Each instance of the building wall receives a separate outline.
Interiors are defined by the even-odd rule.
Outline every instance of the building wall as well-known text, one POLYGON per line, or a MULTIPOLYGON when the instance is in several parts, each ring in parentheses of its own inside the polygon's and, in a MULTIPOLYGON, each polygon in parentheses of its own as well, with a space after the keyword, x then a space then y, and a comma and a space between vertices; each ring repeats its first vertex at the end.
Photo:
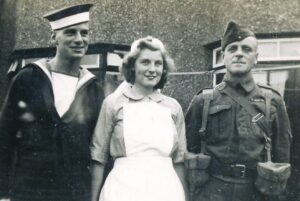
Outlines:
MULTIPOLYGON (((300 2, 293 0, 255 0, 251 1, 245 0, 214 0, 210 1, 202 0, 166 0, 162 1, 156 0, 131 0, 127 1, 111 0, 94 0, 95 4, 92 10, 91 30, 91 42, 106 42, 130 44, 135 39, 147 35, 152 35, 157 37, 167 44, 178 65, 178 68, 183 71, 197 71, 200 69, 207 69, 209 57, 203 47, 203 45, 220 39, 226 24, 231 19, 235 20, 249 27, 256 32, 261 33, 286 32, 291 32, 300 31, 300 2)), ((57 0, 49 2, 45 0, 17 0, 16 11, 16 41, 15 48, 27 48, 45 46, 49 45, 50 28, 47 22, 42 17, 47 11, 64 6, 79 3, 87 3, 92 1, 86 0, 77 1, 57 0)))
MULTIPOLYGON (((194 94, 202 87, 212 86, 212 75, 209 71, 212 65, 212 51, 204 45, 220 40, 228 20, 234 20, 251 28, 254 32, 261 33, 300 32, 300 0, 294 0, 179 0, 129 0, 123 1, 115 0, 16 0, 0 0, 0 42, 1 46, 0 53, 0 105, 2 104, 8 85, 6 74, 9 64, 9 56, 12 50, 50 46, 49 40, 50 36, 50 27, 48 23, 42 16, 48 11, 65 6, 81 3, 94 3, 91 13, 91 43, 103 42, 112 43, 131 44, 133 40, 143 36, 152 35, 159 38, 165 43, 176 63, 178 70, 177 74, 170 75, 170 81, 164 90, 165 93, 174 97, 181 103, 185 112, 194 94)), ((298 182, 294 178, 295 187, 300 189, 296 186, 298 182)), ((300 165, 296 165, 296 172, 300 165)), ((299 173, 296 178, 300 178, 299 173)))
MULTIPOLYGON (((15 43, 5 45, 9 48, 19 49, 41 47, 46 47, 50 45, 50 27, 46 20, 42 18, 43 14, 51 10, 64 6, 73 5, 77 3, 88 3, 93 2, 95 5, 92 10, 91 15, 91 43, 104 42, 131 44, 133 40, 143 36, 152 35, 159 38, 165 43, 174 59, 179 72, 193 72, 193 75, 172 75, 170 78, 172 84, 165 89, 165 93, 170 94, 179 99, 185 110, 193 95, 202 87, 212 86, 210 74, 202 73, 211 69, 212 63, 212 56, 211 51, 203 46, 207 44, 219 40, 228 21, 232 19, 251 28, 256 32, 260 33, 289 32, 300 31, 300 8, 299 1, 289 0, 284 1, 276 0, 255 0, 251 1, 245 0, 214 0, 210 1, 204 0, 130 0, 126 1, 112 0, 96 0, 92 1, 88 0, 75 1, 67 0, 55 0, 51 1, 41 0, 17 0, 7 1, 2 2, 10 2, 2 7, 8 13, 12 13, 5 9, 14 6, 15 17, 10 16, 4 20, 10 20, 11 24, 14 28, 14 32, 5 32, 7 37, 15 43)), ((1 77, 6 69, 2 68, 1 77)), ((1 60, 7 60, 6 56, 1 60)), ((0 24, 4 27, 8 25, 0 24)))

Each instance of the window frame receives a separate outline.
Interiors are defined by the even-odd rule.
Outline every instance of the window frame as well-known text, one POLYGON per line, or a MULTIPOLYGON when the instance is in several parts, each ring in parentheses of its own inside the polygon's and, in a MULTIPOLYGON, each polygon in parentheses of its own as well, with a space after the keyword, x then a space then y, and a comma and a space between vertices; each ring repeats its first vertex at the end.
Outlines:
MULTIPOLYGON (((300 37, 295 37, 297 38, 280 38, 272 39, 274 38, 266 39, 258 39, 258 47, 260 43, 276 43, 276 57, 264 57, 258 56, 258 62, 268 62, 287 61, 300 61, 300 46, 299 49, 299 56, 281 56, 280 53, 280 48, 283 42, 300 42, 300 37)), ((218 64, 216 63, 217 61, 217 52, 221 51, 221 47, 220 46, 213 49, 213 55, 212 68, 214 69, 219 67, 224 66, 224 63, 222 62, 218 64)))

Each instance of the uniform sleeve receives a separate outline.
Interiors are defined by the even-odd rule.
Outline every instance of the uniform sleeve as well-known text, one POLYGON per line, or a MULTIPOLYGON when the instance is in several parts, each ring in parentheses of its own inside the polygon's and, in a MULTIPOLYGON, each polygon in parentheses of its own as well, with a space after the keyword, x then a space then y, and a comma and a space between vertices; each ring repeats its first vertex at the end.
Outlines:
POLYGON ((195 153, 199 153, 201 149, 200 144, 200 137, 199 132, 198 132, 201 126, 202 118, 202 112, 203 100, 202 100, 200 95, 194 97, 189 107, 185 117, 186 132, 187 142, 187 147, 188 151, 195 153))
POLYGON ((15 137, 17 133, 20 124, 19 119, 20 113, 21 111, 19 106, 18 108, 18 104, 22 101, 21 95, 24 90, 24 82, 23 84, 18 75, 12 82, 10 87, 0 114, 0 198, 8 195, 9 187, 8 189, 9 183, 9 172, 10 174, 13 158, 14 147, 15 141, 15 137))
POLYGON ((272 147, 273 161, 276 162, 289 162, 290 158, 290 149, 292 137, 289 119, 283 99, 281 97, 277 97, 279 98, 275 100, 276 102, 276 110, 275 117, 272 123, 272 134, 273 132, 272 147))
POLYGON ((111 105, 110 107, 111 102, 106 98, 103 102, 99 117, 96 125, 91 145, 90 150, 91 148, 91 156, 92 160, 98 161, 102 164, 106 164, 108 160, 110 148, 110 142, 113 130, 114 123, 113 122, 113 111, 111 105))
POLYGON ((176 152, 174 157, 173 158, 173 162, 175 163, 179 163, 184 161, 184 155, 187 151, 186 139, 185 130, 185 126, 184 117, 181 106, 179 104, 179 111, 176 120, 176 127, 178 135, 178 148, 176 152))

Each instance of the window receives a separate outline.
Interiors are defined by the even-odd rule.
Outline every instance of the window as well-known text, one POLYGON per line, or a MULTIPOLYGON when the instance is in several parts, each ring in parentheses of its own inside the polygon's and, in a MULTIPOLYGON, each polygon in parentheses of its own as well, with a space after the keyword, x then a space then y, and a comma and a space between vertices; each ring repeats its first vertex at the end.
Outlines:
POLYGON ((214 68, 224 65, 223 62, 223 60, 221 52, 222 52, 221 47, 214 49, 213 52, 213 68, 214 68))
MULTIPOLYGON (((281 38, 279 39, 258 39, 258 54, 259 52, 258 60, 259 62, 272 61, 300 61, 300 38, 281 38)), ((213 49, 213 68, 219 67, 224 65, 222 60, 221 51, 221 47, 220 47, 213 49)))
POLYGON ((291 38, 289 39, 273 39, 259 40, 258 43, 258 50, 259 56, 258 60, 261 61, 288 61, 292 60, 299 61, 300 59, 300 38, 291 38))
POLYGON ((122 65, 122 59, 120 55, 115 53, 108 53, 107 56, 107 64, 108 66, 119 67, 122 65))
POLYGON ((82 59, 81 61, 81 65, 86 68, 91 69, 99 68, 100 66, 100 55, 98 54, 89 54, 91 55, 85 55, 82 59))
MULTIPOLYGON (((287 82, 289 77, 289 74, 291 74, 293 69, 288 70, 284 70, 280 69, 276 70, 275 69, 273 70, 257 71, 253 71, 253 78, 256 83, 260 83, 272 86, 275 89, 283 96, 285 95, 286 85, 287 82)), ((225 71, 221 71, 223 72, 218 72, 214 77, 215 80, 214 81, 215 85, 220 83, 222 80, 225 74, 225 71)))
MULTIPOLYGON (((82 66, 86 68, 91 69, 99 68, 100 64, 100 55, 98 54, 89 54, 91 55, 86 55, 82 58, 81 63, 82 66)), ((23 68, 26 64, 34 62, 43 58, 27 58, 22 60, 22 66, 23 68)), ((52 59, 52 57, 47 57, 49 58, 44 58, 47 59, 52 59)))
POLYGON ((277 46, 277 42, 275 42, 272 40, 270 41, 260 41, 258 44, 258 52, 259 54, 258 59, 261 60, 271 60, 277 57, 278 53, 277 46))

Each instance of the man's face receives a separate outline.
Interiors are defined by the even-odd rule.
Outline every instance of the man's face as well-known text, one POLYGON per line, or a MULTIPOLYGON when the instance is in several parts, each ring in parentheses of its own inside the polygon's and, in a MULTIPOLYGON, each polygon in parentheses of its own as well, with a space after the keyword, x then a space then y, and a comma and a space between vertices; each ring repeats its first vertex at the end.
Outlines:
POLYGON ((58 30, 55 31, 52 36, 52 41, 53 39, 57 47, 57 53, 67 59, 71 58, 75 59, 76 58, 82 58, 85 54, 88 48, 89 38, 89 26, 88 22, 84 22, 76 25, 71 26, 58 30))
POLYGON ((258 53, 257 52, 257 42, 256 38, 252 37, 247 37, 241 41, 237 41, 229 44, 230 45, 227 45, 223 53, 223 60, 226 67, 228 73, 234 76, 242 76, 248 74, 257 62, 258 53))

